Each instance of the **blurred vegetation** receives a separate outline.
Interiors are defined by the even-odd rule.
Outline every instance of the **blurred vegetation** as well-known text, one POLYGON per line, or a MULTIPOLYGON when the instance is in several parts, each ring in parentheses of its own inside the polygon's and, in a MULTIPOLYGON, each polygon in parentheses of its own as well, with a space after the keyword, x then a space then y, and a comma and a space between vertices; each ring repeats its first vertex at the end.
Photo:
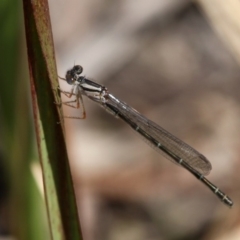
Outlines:
POLYGON ((49 235, 46 222, 46 213, 44 201, 38 189, 30 168, 34 158, 37 159, 36 146, 35 138, 33 128, 29 90, 29 81, 24 28, 22 6, 21 1, 3 0, 0 3, 0 13, 1 21, 0 30, 1 34, 0 43, 0 71, 1 75, 0 88, 0 111, 1 133, 0 138, 3 160, 2 165, 9 181, 9 188, 6 192, 5 199, 1 208, 5 214, 1 216, 5 219, 0 219, 4 224, 4 229, 3 233, 12 235, 19 239, 49 239, 49 235))
POLYGON ((25 24, 24 25, 23 8, 22 3, 18 1, 5 1, 0 2, 1 29, 0 50, 1 48, 0 67, 1 78, 0 85, 0 113, 1 131, 0 139, 2 156, 0 164, 2 173, 0 180, 0 235, 10 235, 17 239, 50 239, 50 231, 53 239, 81 239, 79 225, 78 216, 64 137, 58 114, 61 110, 54 102, 60 101, 56 91, 52 91, 52 86, 56 87, 58 85, 53 46, 51 39, 51 32, 47 7, 47 1, 24 1, 25 24), (38 146, 40 153, 44 180, 46 205, 38 186, 43 181, 37 178, 33 172, 33 166, 39 163, 33 126, 36 125, 38 142, 38 146), (30 95, 27 53, 25 34, 25 29, 27 34, 28 51, 30 62, 29 67, 32 75, 31 88, 37 91, 30 95), (34 103, 35 123, 33 125, 31 98, 34 103), (48 219, 47 217, 46 204, 48 208, 48 219))

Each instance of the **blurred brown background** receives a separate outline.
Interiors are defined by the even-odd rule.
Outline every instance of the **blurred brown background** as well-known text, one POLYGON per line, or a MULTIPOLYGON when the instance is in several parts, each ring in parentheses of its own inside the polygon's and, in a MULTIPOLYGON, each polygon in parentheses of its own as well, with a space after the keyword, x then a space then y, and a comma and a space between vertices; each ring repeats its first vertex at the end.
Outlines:
MULTIPOLYGON (((239 216, 240 190, 239 192, 240 144, 239 136, 240 130, 240 97, 239 93, 240 83, 239 54, 240 4, 235 1, 220 1, 156 0, 124 1, 50 0, 50 9, 56 52, 59 76, 64 76, 65 72, 75 64, 83 65, 85 75, 106 86, 111 93, 201 152, 211 161, 213 169, 209 179, 230 196, 236 205, 230 210, 220 202, 208 189, 185 170, 171 163, 149 147, 123 122, 115 119, 89 100, 84 99, 87 116, 85 121, 66 119, 67 143, 77 195, 80 216, 85 240, 169 240, 178 239, 231 240, 240 239, 239 216)), ((65 115, 76 115, 80 112, 65 107, 65 115)), ((61 83, 61 87, 67 90, 71 87, 61 83)))

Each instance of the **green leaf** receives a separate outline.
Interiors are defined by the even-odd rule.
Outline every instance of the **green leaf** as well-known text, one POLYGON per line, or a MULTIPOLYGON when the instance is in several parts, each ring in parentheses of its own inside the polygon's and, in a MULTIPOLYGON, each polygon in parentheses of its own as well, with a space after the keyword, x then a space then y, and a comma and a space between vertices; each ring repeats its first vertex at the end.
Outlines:
POLYGON ((71 174, 68 161, 63 128, 63 121, 61 109, 54 102, 60 102, 59 94, 56 90, 58 85, 53 43, 48 4, 46 0, 37 0, 33 1, 27 0, 23 0, 26 36, 27 42, 31 92, 35 125, 39 155, 43 173, 43 178, 46 202, 51 235, 53 239, 82 239, 79 222, 71 174))

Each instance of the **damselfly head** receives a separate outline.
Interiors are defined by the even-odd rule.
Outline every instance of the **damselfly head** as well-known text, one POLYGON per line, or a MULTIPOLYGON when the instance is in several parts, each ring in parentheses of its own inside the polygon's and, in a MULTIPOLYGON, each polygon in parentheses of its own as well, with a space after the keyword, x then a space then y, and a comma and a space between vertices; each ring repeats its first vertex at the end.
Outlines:
POLYGON ((72 84, 76 81, 81 73, 82 73, 83 69, 80 65, 77 65, 75 66, 71 69, 66 72, 66 76, 65 76, 67 83, 71 85, 72 84))
POLYGON ((71 70, 73 74, 80 75, 83 71, 83 70, 82 66, 78 65, 75 65, 72 69, 73 70, 71 70))

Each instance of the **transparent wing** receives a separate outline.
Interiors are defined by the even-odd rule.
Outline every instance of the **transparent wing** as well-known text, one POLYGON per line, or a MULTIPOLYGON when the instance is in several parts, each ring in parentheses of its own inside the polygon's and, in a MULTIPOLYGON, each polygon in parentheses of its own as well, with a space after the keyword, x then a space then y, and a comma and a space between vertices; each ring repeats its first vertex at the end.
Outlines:
MULTIPOLYGON (((164 129, 148 119, 142 115, 134 109, 123 102, 117 99, 109 93, 107 104, 114 107, 119 112, 126 117, 125 121, 131 125, 129 122, 135 122, 139 128, 140 128, 145 132, 151 136, 156 140, 170 152, 177 156, 189 164, 193 168, 203 175, 208 175, 212 168, 211 164, 208 159, 190 146, 181 140, 174 136, 164 129), (128 118, 131 121, 127 121, 128 118)), ((159 148, 152 142, 141 134, 140 134, 147 143, 157 151, 168 159, 175 163, 179 165, 170 155, 163 151, 159 148)))

